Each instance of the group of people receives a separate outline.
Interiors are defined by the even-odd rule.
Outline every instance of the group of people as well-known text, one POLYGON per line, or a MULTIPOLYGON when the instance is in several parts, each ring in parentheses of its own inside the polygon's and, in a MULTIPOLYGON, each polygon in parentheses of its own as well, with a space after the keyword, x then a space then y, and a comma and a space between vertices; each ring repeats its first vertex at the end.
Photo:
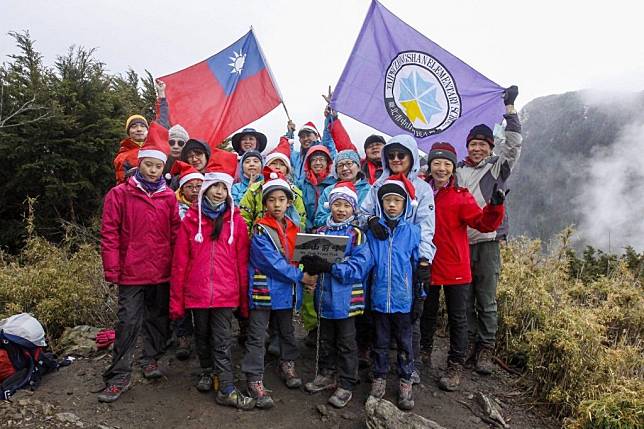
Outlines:
POLYGON ((413 385, 419 383, 424 368, 430 366, 441 288, 445 294, 450 342, 446 369, 438 384, 443 390, 457 390, 464 366, 470 365, 480 374, 490 374, 497 327, 496 290, 500 266, 499 245, 507 236, 504 214, 505 184, 521 151, 521 125, 513 105, 519 90, 514 86, 505 90, 506 120, 503 136, 496 138, 487 125, 475 125, 464 142, 452 142, 467 147, 468 156, 460 162, 452 143, 435 143, 427 155, 427 172, 422 172, 417 141, 404 133, 387 139, 375 134, 365 140, 362 160, 336 113, 327 106, 322 135, 311 121, 298 129, 290 120, 276 148, 266 154, 267 136, 249 127, 231 137, 233 152, 190 137, 187 131, 177 124, 168 129, 168 106, 160 83, 158 120, 151 123, 138 114, 126 121, 126 136, 114 161, 117 184, 105 197, 102 226, 102 256, 106 281, 118 285, 118 322, 112 362, 104 374, 106 386, 97 399, 112 403, 131 387, 136 340, 143 335, 142 375, 149 379, 163 377, 158 363, 173 329, 177 339, 177 358, 188 359, 193 341, 202 372, 195 387, 204 393, 216 389, 216 403, 245 410, 272 408, 274 401, 263 383, 267 345, 279 354, 279 373, 288 388, 304 388, 308 393, 330 391, 329 404, 342 409, 352 398, 361 365, 370 367, 371 397, 385 396, 391 343, 396 347, 399 382, 397 403, 401 409, 413 409, 413 385), (293 261, 297 233, 302 232, 348 237, 342 261, 334 263, 312 254, 293 261), (308 333, 307 342, 318 349, 315 378, 304 384, 296 369, 298 348, 294 332, 293 312, 298 312, 308 333), (234 318, 240 325, 239 342, 244 346, 240 370, 245 376, 245 390, 234 385, 232 353, 234 318))

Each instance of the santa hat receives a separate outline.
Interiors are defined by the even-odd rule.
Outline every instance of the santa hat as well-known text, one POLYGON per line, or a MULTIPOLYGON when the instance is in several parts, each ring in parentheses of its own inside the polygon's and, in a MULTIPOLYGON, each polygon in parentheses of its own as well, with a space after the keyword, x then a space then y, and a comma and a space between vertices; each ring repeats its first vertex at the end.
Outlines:
POLYGON ((312 132, 316 134, 319 138, 320 135, 316 127, 313 123, 309 121, 302 126, 298 132, 298 137, 301 133, 306 132, 312 132))
POLYGON ((212 151, 212 155, 205 171, 204 178, 198 197, 198 231, 194 238, 196 242, 203 243, 202 226, 202 202, 205 193, 209 187, 217 183, 224 183, 228 193, 228 203, 230 207, 230 236, 227 244, 231 245, 234 239, 234 213, 235 207, 232 198, 232 187, 237 166, 237 154, 220 149, 214 148, 212 151))
POLYGON ((286 165, 288 169, 288 174, 292 173, 292 166, 290 160, 290 147, 289 143, 287 139, 281 139, 277 147, 270 153, 266 155, 264 165, 266 166, 270 164, 273 160, 278 159, 282 160, 286 165))
POLYGON ((196 179, 204 181, 204 176, 200 173, 192 166, 182 161, 176 160, 173 164, 171 169, 169 173, 169 178, 167 174, 165 179, 171 179, 171 177, 175 175, 179 175, 179 187, 181 187, 188 182, 196 179))
POLYGON ((266 165, 263 170, 264 178, 264 182, 262 186, 262 202, 264 202, 269 193, 278 190, 282 190, 286 193, 288 198, 291 200, 294 198, 293 192, 290 185, 283 174, 275 169, 266 165))
POLYGON ((138 159, 147 158, 154 158, 166 163, 169 151, 168 138, 168 130, 154 121, 149 128, 148 134, 144 143, 138 153, 138 159))
POLYGON ((411 206, 414 207, 418 205, 415 193, 415 187, 404 174, 398 173, 398 174, 390 176, 385 180, 383 184, 378 190, 378 200, 381 201, 386 196, 392 194, 400 195, 404 198, 409 198, 411 206))
POLYGON ((353 183, 348 181, 343 181, 336 183, 331 191, 330 190, 328 201, 324 203, 324 208, 328 209, 336 200, 341 199, 345 200, 353 207, 354 213, 357 209, 358 203, 358 198, 357 193, 355 187, 353 183))

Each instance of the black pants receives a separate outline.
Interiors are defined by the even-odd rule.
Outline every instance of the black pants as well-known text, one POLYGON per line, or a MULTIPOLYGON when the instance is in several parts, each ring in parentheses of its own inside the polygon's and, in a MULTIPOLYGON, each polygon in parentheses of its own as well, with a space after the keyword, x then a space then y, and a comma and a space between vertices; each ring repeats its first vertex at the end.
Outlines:
POLYGON ((231 353, 232 343, 232 328, 233 308, 211 308, 209 309, 192 309, 195 328, 194 334, 195 336, 196 350, 199 360, 202 369, 213 368, 215 373, 219 375, 220 385, 222 390, 233 385, 233 373, 231 353))
POLYGON ((386 378, 389 368, 389 352, 390 340, 392 336, 396 340, 397 346, 397 353, 398 373, 401 379, 409 380, 414 369, 412 345, 412 322, 410 313, 382 313, 373 311, 372 314, 375 330, 375 336, 373 354, 374 358, 373 363, 373 372, 374 378, 386 378))
POLYGON ((340 387, 351 391, 358 381, 357 373, 358 369, 358 360, 356 334, 355 318, 351 317, 344 319, 320 319, 319 330, 320 339, 319 350, 319 366, 322 373, 332 373, 337 371, 338 381, 340 387))
MULTIPOLYGON (((466 358, 467 351, 468 335, 467 307, 470 290, 470 285, 446 285, 442 287, 445 294, 446 305, 447 309, 450 341, 450 349, 448 353, 448 361, 454 363, 463 364, 466 358)), ((425 301, 423 314, 421 320, 421 349, 431 351, 433 344, 433 338, 436 330, 437 320, 437 315, 439 308, 440 286, 433 286, 429 288, 428 295, 425 301)))
POLYGON ((245 354, 242 360, 241 369, 246 375, 248 381, 258 381, 263 379, 265 350, 265 343, 266 331, 270 320, 279 336, 280 352, 280 359, 283 361, 293 361, 298 358, 299 354, 294 334, 294 329, 292 317, 293 313, 293 309, 277 310, 271 310, 255 309, 250 311, 245 348, 245 354))
POLYGON ((194 331, 193 324, 193 317, 190 310, 186 310, 186 314, 183 318, 178 320, 174 322, 174 327, 175 333, 177 337, 187 337, 192 336, 194 331))
POLYGON ((103 376, 105 383, 113 383, 122 382, 129 378, 131 374, 137 338, 140 333, 143 338, 143 347, 142 360, 144 364, 151 360, 157 359, 164 353, 169 331, 169 283, 156 285, 134 286, 122 285, 118 287, 118 321, 115 331, 116 337, 110 367, 104 372, 103 376))

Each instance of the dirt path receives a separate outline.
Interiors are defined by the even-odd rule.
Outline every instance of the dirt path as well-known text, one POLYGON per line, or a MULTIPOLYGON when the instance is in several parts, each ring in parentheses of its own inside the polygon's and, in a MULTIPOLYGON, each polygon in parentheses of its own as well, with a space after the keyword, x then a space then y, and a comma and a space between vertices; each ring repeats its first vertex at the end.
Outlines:
MULTIPOLYGON (((134 388, 113 405, 99 404, 93 392, 101 386, 101 373, 108 363, 109 355, 76 360, 72 365, 45 377, 41 386, 34 393, 22 391, 14 397, 13 402, 0 404, 0 427, 50 428, 55 427, 118 428, 239 428, 364 428, 364 405, 370 386, 365 380, 365 371, 361 372, 362 379, 349 406, 343 410, 321 407, 329 414, 323 415, 317 407, 326 404, 327 394, 309 395, 303 391, 286 389, 277 376, 275 359, 271 357, 267 364, 265 384, 272 389, 276 405, 272 410, 245 412, 219 406, 214 401, 214 394, 200 394, 193 386, 199 371, 196 357, 184 362, 175 360, 171 351, 161 362, 167 378, 153 382, 146 381, 136 371, 134 388)), ((447 428, 462 429, 490 427, 462 403, 468 403, 475 411, 481 412, 473 396, 479 391, 496 398, 502 404, 504 416, 512 428, 553 428, 557 425, 527 409, 516 386, 516 379, 500 369, 491 377, 481 377, 466 370, 461 391, 448 393, 438 390, 437 381, 446 357, 447 341, 441 337, 437 342, 438 348, 433 356, 435 368, 423 371, 422 385, 415 387, 415 413, 431 419, 447 428)), ((299 362, 299 372, 305 381, 312 379, 315 368, 315 352, 301 344, 302 357, 299 362)), ((392 373, 385 398, 395 402, 397 380, 392 373)), ((240 349, 235 347, 235 362, 239 362, 240 349)))

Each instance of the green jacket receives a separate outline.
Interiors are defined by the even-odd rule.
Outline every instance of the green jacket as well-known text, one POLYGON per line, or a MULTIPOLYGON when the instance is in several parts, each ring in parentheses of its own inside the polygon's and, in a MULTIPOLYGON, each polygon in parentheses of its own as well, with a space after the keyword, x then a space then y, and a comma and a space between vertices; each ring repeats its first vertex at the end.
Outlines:
MULTIPOLYGON (((249 235, 252 235, 253 227, 256 221, 262 217, 264 213, 262 198, 262 186, 263 182, 258 182, 250 185, 239 203, 240 212, 246 223, 249 231, 249 235)), ((306 223, 306 213, 303 199, 302 192, 297 186, 291 184, 291 188, 294 194, 294 200, 291 207, 287 211, 286 215, 304 232, 306 223)))

